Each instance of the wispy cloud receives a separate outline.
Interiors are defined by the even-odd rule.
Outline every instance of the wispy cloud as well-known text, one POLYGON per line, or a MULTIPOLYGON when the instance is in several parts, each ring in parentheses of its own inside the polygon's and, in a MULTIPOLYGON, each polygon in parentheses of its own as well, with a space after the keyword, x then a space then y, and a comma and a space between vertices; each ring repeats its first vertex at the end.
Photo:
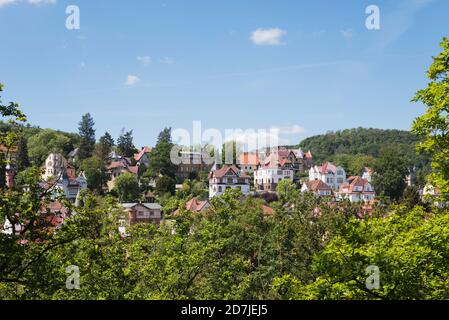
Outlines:
POLYGON ((281 45, 282 43, 282 37, 286 35, 288 33, 287 32, 279 28, 275 28, 267 29, 260 28, 254 31, 253 31, 250 38, 252 42, 256 45, 270 45, 272 46, 277 45, 281 45))
POLYGON ((15 0, 0 0, 0 8, 9 5, 24 2, 26 2, 32 5, 52 4, 56 4, 57 1, 55 0, 15 0))
POLYGON ((292 126, 277 127, 277 130, 278 128, 280 134, 285 135, 291 135, 303 133, 305 132, 305 129, 302 127, 298 125, 290 125, 292 126))
POLYGON ((379 33, 380 39, 378 37, 375 41, 374 46, 377 49, 383 49, 395 41, 408 31, 413 25, 415 16, 422 10, 434 2, 434 0, 403 0, 402 2, 398 2, 396 11, 383 15, 382 7, 381 10, 381 29, 379 33))
POLYGON ((283 66, 274 68, 270 68, 257 70, 243 72, 239 72, 217 75, 212 76, 207 79, 218 79, 232 77, 241 77, 257 75, 264 74, 276 73, 292 71, 305 69, 329 67, 350 64, 354 61, 346 60, 338 60, 340 61, 318 62, 320 63, 303 64, 283 66))
POLYGON ((346 30, 341 30, 340 32, 343 38, 348 39, 352 39, 355 35, 354 31, 351 29, 344 29, 346 30))
POLYGON ((0 8, 3 7, 4 7, 11 4, 16 3, 19 1, 17 0, 0 0, 0 8))
POLYGON ((48 4, 56 4, 56 0, 28 0, 28 3, 35 5, 48 4))
POLYGON ((152 60, 150 56, 139 56, 138 55, 137 60, 140 62, 145 66, 147 66, 151 64, 152 60))
POLYGON ((125 80, 125 85, 130 87, 133 86, 137 85, 141 80, 137 76, 133 75, 128 75, 126 81, 125 80))
POLYGON ((171 65, 175 64, 176 61, 173 58, 169 57, 165 57, 163 58, 159 61, 163 64, 171 65))

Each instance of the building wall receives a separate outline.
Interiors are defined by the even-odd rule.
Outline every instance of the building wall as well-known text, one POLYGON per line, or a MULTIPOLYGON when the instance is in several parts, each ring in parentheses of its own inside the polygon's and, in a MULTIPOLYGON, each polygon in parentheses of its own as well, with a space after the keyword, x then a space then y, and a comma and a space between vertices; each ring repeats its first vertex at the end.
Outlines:
POLYGON ((273 168, 262 168, 254 172, 254 183, 257 189, 260 190, 271 191, 275 191, 277 185, 280 181, 285 180, 289 180, 293 181, 294 175, 294 170, 287 169, 285 170, 273 168))

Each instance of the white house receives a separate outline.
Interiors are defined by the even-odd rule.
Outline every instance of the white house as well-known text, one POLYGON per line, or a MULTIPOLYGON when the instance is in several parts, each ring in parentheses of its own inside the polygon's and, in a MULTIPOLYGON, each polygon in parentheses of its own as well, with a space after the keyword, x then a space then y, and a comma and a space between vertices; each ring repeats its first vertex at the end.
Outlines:
POLYGON ((331 187, 322 181, 320 180, 312 180, 314 181, 309 181, 303 184, 302 187, 301 192, 306 193, 306 192, 310 192, 320 197, 328 196, 332 196, 333 192, 331 187))
POLYGON ((222 195, 228 189, 240 189, 244 195, 248 195, 250 192, 250 177, 244 173, 234 166, 225 166, 220 169, 213 171, 209 174, 209 197, 211 198, 222 195))
POLYGON ((68 163, 68 161, 60 154, 51 153, 47 158, 44 165, 44 172, 42 177, 44 181, 43 184, 44 188, 53 190, 54 191, 61 190, 67 199, 73 203, 74 203, 80 191, 87 189, 87 180, 83 172, 76 176, 74 167, 68 163))
POLYGON ((279 161, 274 157, 269 157, 254 173, 254 185, 258 191, 275 192, 278 183, 283 180, 288 180, 293 181, 294 177, 294 168, 292 162, 286 159, 279 161))
POLYGON ((348 199, 352 202, 361 202, 359 201, 367 202, 375 200, 375 191, 370 182, 367 180, 360 177, 351 177, 343 184, 342 184, 337 194, 337 199, 340 200, 348 199))
POLYGON ((366 167, 362 170, 361 175, 361 177, 371 183, 374 174, 374 170, 372 168, 366 167))
POLYGON ((309 171, 309 181, 320 180, 328 185, 332 187, 332 189, 336 191, 339 190, 340 186, 345 182, 346 178, 346 172, 342 167, 338 167, 329 162, 325 162, 322 166, 316 166, 312 167, 309 171))
POLYGON ((45 181, 51 178, 58 178, 67 173, 68 163, 64 156, 60 154, 55 153, 51 153, 47 158, 45 161, 44 166, 44 172, 42 177, 45 181))

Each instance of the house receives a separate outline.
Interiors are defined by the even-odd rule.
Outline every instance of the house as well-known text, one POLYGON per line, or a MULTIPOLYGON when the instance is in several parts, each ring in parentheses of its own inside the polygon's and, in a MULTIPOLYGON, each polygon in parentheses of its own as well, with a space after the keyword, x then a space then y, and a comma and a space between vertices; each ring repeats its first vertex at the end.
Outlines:
POLYGON ((228 189, 239 189, 244 195, 248 195, 250 192, 250 177, 243 172, 235 166, 223 166, 222 168, 214 171, 210 172, 209 177, 209 197, 211 198, 222 195, 228 189))
MULTIPOLYGON (((56 153, 51 153, 47 158, 45 161, 44 166, 44 173, 42 177, 44 180, 48 180, 52 178, 58 178, 62 176, 67 173, 68 162, 67 161, 63 155, 56 153)), ((70 171, 69 174, 71 173, 70 171)))
POLYGON ((446 201, 440 197, 442 196, 441 189, 438 187, 436 187, 430 183, 427 183, 423 190, 422 191, 422 199, 424 202, 433 203, 436 207, 443 208, 448 208, 449 206, 449 201, 446 201))
POLYGON ((81 149, 77 148, 73 150, 67 155, 67 156, 70 163, 75 163, 79 161, 80 150, 81 149))
POLYGON ((312 163, 313 157, 311 152, 303 153, 302 149, 292 150, 284 147, 275 148, 270 150, 266 157, 269 158, 278 158, 280 162, 281 160, 288 160, 292 163, 294 170, 294 174, 306 172, 312 167, 312 163))
POLYGON ((194 198, 192 199, 186 203, 186 210, 194 212, 202 212, 206 210, 210 207, 210 202, 207 200, 201 201, 196 198, 194 198))
MULTIPOLYGON (((185 208, 188 211, 195 213, 200 213, 206 211, 210 206, 210 202, 207 200, 202 201, 195 197, 190 200, 186 203, 185 208)), ((180 214, 180 210, 176 210, 173 215, 175 216, 180 214)))
POLYGON ((319 197, 332 196, 333 192, 331 187, 322 181, 320 180, 312 180, 314 181, 309 181, 304 183, 302 186, 301 192, 305 193, 306 192, 310 192, 314 194, 319 197))
POLYGON ((257 191, 275 192, 278 183, 283 180, 288 180, 293 181, 294 177, 294 168, 292 162, 286 158, 280 161, 273 155, 271 155, 270 158, 265 159, 264 164, 259 166, 259 168, 255 171, 254 176, 254 184, 257 191))
POLYGON ((134 155, 134 159, 136 162, 138 166, 144 165, 147 167, 148 167, 149 161, 149 155, 152 151, 152 149, 148 147, 142 147, 142 148, 138 153, 134 155))
POLYGON ((121 158, 121 159, 116 161, 112 161, 107 168, 107 172, 109 176, 109 179, 107 183, 107 187, 110 192, 114 187, 115 185, 115 180, 120 176, 126 173, 131 173, 137 175, 138 175, 139 167, 137 166, 131 166, 129 163, 125 158, 121 158))
POLYGON ((424 188, 423 191, 423 197, 428 197, 426 198, 433 197, 437 197, 441 194, 440 192, 440 188, 436 187, 429 183, 427 183, 424 188))
POLYGON ((374 173, 374 169, 367 167, 365 167, 360 174, 361 177, 371 183, 375 172, 374 173))
POLYGON ((199 173, 207 173, 211 171, 212 165, 212 159, 209 153, 205 151, 198 152, 188 151, 181 151, 180 154, 181 159, 181 163, 177 167, 176 177, 182 180, 193 179, 197 177, 199 173))
POLYGON ((140 223, 159 225, 162 219, 162 208, 159 204, 155 203, 123 203, 121 205, 123 209, 123 215, 120 216, 119 221, 119 230, 122 235, 126 235, 126 228, 133 225, 140 223))
MULTIPOLYGON (((52 232, 62 227, 65 220, 71 216, 71 212, 59 201, 53 201, 44 207, 40 208, 41 221, 40 226, 47 229, 52 232)), ((20 235, 23 230, 25 226, 19 223, 17 223, 13 226, 11 222, 6 218, 1 233, 9 235, 20 235)), ((19 213, 15 216, 19 217, 19 213)))
POLYGON ((66 198, 73 203, 75 202, 78 194, 81 190, 87 189, 87 180, 83 172, 76 176, 75 169, 61 154, 52 153, 47 158, 44 164, 44 172, 42 176, 44 181, 40 184, 46 189, 52 189, 55 193, 59 190, 63 192, 66 198))
POLYGON ((337 200, 342 200, 347 199, 351 202, 370 202, 374 200, 376 195, 374 189, 369 181, 361 177, 355 176, 357 177, 350 177, 346 182, 341 185, 339 190, 337 194, 337 200))
POLYGON ((257 170, 260 163, 259 155, 257 153, 253 153, 245 152, 240 155, 238 165, 239 163, 239 167, 243 172, 251 174, 255 172, 257 170))
POLYGON ((108 156, 107 161, 108 159, 108 163, 110 163, 120 161, 126 161, 130 166, 131 164, 131 163, 130 159, 127 158, 122 156, 117 152, 116 151, 112 151, 108 156))
POLYGON ((312 167, 309 171, 309 181, 320 180, 330 186, 331 186, 334 191, 338 191, 341 185, 345 182, 346 178, 346 172, 342 167, 338 167, 329 162, 325 162, 322 166, 316 166, 312 167))

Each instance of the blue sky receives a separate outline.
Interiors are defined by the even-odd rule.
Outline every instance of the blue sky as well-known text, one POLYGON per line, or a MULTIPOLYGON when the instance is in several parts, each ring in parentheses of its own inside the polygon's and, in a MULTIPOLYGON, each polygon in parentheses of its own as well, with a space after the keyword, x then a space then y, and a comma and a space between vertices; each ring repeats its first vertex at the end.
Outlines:
POLYGON ((133 129, 137 146, 154 144, 159 131, 167 126, 192 130, 192 121, 201 119, 203 129, 216 128, 220 130, 236 128, 268 129, 274 127, 282 128, 284 140, 294 144, 306 137, 328 131, 362 126, 367 127, 409 129, 412 120, 425 109, 410 102, 414 92, 427 84, 425 73, 433 56, 440 51, 438 45, 444 36, 449 36, 449 2, 445 0, 336 1, 212 0, 178 1, 110 0, 0 0, 0 81, 5 84, 4 101, 18 101, 34 125, 76 132, 82 113, 90 112, 96 121, 97 137, 107 130, 116 138, 122 128, 133 129), (365 8, 372 3, 380 8, 381 30, 367 30, 365 8), (80 7, 80 30, 65 29, 66 7, 73 4, 80 7))

